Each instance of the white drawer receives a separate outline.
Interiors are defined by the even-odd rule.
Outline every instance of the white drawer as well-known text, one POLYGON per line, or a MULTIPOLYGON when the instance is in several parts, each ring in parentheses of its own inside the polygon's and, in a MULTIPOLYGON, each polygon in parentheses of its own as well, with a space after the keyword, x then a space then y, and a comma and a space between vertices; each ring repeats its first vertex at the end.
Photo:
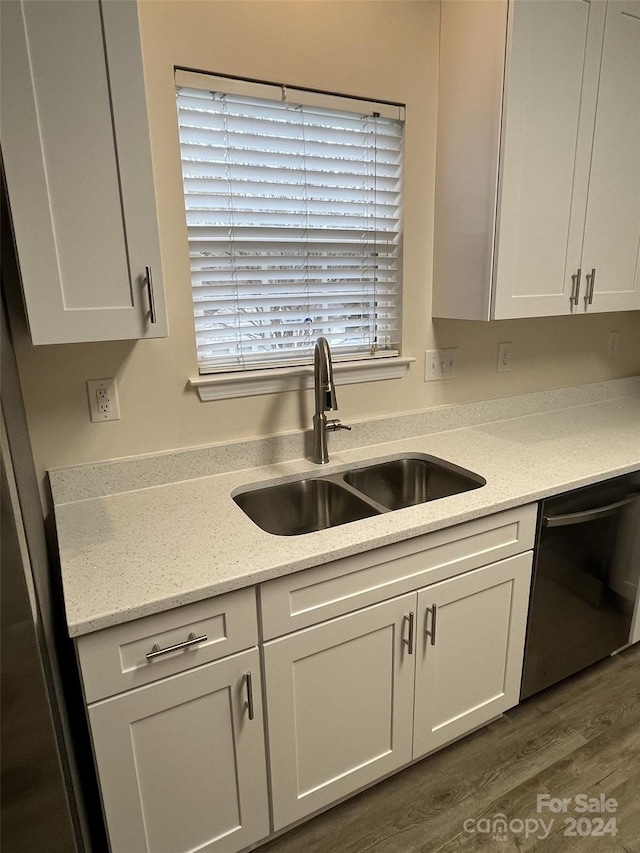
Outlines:
POLYGON ((538 505, 531 504, 454 526, 266 582, 260 586, 260 594, 263 638, 267 640, 454 576, 533 548, 538 505))
POLYGON ((257 623, 255 593, 253 586, 245 589, 173 609, 79 637, 76 645, 87 703, 135 688, 156 680, 229 655, 257 644, 257 623), (202 640, 165 653, 164 649, 190 641, 191 636, 202 640), (156 645, 161 654, 148 658, 148 654, 154 652, 156 645))

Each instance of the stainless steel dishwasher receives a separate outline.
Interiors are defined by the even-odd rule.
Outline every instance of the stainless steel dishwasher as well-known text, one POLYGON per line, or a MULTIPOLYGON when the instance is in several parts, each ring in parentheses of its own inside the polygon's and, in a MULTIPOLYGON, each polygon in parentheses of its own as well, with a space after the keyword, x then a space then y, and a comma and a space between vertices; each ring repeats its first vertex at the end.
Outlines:
POLYGON ((540 505, 521 693, 523 699, 573 674, 640 638, 640 615, 637 611, 638 583, 640 576, 640 471, 544 500, 540 505))

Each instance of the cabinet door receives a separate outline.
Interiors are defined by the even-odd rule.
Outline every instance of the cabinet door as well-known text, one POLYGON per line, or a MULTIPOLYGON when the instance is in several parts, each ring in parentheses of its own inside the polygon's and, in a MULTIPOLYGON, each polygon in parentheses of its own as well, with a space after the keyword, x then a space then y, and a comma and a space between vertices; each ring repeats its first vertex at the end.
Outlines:
POLYGON ((598 97, 583 253, 583 274, 595 269, 593 302, 586 309, 590 311, 614 311, 640 308, 640 0, 611 0, 607 7, 605 34, 598 97))
POLYGON ((9 202, 31 340, 36 344, 157 337, 167 334, 137 6, 134 0, 104 3, 97 0, 25 0, 0 4, 2 21, 2 147, 9 202), (154 301, 147 285, 146 268, 150 267, 154 301))
POLYGON ((584 0, 512 0, 510 12, 505 88, 492 316, 496 319, 566 314, 575 309, 570 300, 574 275, 580 266, 591 147, 606 4, 584 0))
POLYGON ((183 853, 188 850, 234 853, 269 834, 262 710, 258 652, 256 648, 89 706, 89 717, 111 849, 114 853, 183 853), (246 672, 252 674, 253 712, 249 713, 246 672))
POLYGON ((418 594, 418 605, 415 698, 415 720, 413 758, 417 758, 478 727, 518 703, 519 697, 532 560, 531 551, 420 590, 418 594))
POLYGON ((409 594, 264 644, 264 652, 274 829, 279 829, 368 784, 411 760, 414 660, 409 647, 409 614, 415 610, 416 594, 409 594))

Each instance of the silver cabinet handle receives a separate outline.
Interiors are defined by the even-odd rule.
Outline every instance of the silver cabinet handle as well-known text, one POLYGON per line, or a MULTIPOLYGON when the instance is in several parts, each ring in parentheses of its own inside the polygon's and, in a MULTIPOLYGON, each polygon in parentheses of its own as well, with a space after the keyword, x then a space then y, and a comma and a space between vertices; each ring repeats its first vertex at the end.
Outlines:
POLYGON ((408 624, 408 638, 403 638, 402 642, 408 647, 408 654, 413 654, 414 642, 414 614, 415 613, 411 612, 404 616, 403 622, 408 624))
POLYGON ((426 626, 428 621, 425 615, 425 632, 426 636, 430 637, 431 645, 435 645, 436 639, 436 627, 437 609, 437 605, 433 604, 432 606, 426 608, 426 614, 431 614, 431 631, 426 626))
POLYGON ((616 513, 620 509, 636 501, 640 500, 640 492, 631 495, 623 499, 611 504, 579 512, 556 516, 543 516, 542 522, 543 526, 552 528, 592 521, 609 516, 616 513))
POLYGON ((587 286, 585 297, 585 304, 588 305, 592 304, 593 300, 595 281, 596 274, 596 270, 597 269, 593 268, 590 274, 586 274, 587 286))
POLYGON ((578 269, 576 274, 574 274, 571 276, 573 284, 572 289, 572 293, 570 299, 570 303, 577 307, 579 300, 579 295, 581 284, 581 269, 578 269))
POLYGON ((154 324, 157 322, 157 318, 155 305, 151 266, 146 266, 145 271, 147 288, 148 292, 149 306, 150 323, 154 324))
POLYGON ((156 642, 150 652, 146 654, 147 660, 151 660, 157 657, 171 653, 191 646, 202 642, 206 642, 208 638, 207 635, 196 636, 192 631, 189 635, 187 640, 164 648, 161 648, 156 642))
POLYGON ((254 703, 253 699, 252 676, 251 672, 245 672, 244 677, 247 693, 247 698, 246 705, 248 712, 248 717, 250 721, 254 721, 254 703))

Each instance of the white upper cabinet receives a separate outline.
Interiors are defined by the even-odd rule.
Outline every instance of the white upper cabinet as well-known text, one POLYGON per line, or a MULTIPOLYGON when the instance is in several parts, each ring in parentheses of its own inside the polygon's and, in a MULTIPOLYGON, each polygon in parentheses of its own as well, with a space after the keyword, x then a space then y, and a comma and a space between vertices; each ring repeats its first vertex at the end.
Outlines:
POLYGON ((435 230, 433 316, 467 319, 499 319, 640 308, 637 255, 640 242, 640 35, 640 0, 535 0, 487 0, 483 2, 443 0, 441 24, 441 64, 435 230))
POLYGON ((505 82, 502 166, 499 182, 500 195, 496 241, 493 311, 495 318, 566 314, 577 306, 570 299, 579 268, 586 206, 589 165, 605 7, 604 3, 589 3, 579 0, 544 2, 515 2, 508 32, 509 63, 505 82))
POLYGON ((137 6, 134 0, 103 2, 96 0, 18 0, 2 4, 2 152, 17 254, 31 338, 34 344, 163 337, 167 331, 137 6))
POLYGON ((596 116, 582 259, 583 274, 595 272, 592 301, 588 310, 601 311, 614 311, 640 307, 640 0, 617 0, 608 4, 596 116))

